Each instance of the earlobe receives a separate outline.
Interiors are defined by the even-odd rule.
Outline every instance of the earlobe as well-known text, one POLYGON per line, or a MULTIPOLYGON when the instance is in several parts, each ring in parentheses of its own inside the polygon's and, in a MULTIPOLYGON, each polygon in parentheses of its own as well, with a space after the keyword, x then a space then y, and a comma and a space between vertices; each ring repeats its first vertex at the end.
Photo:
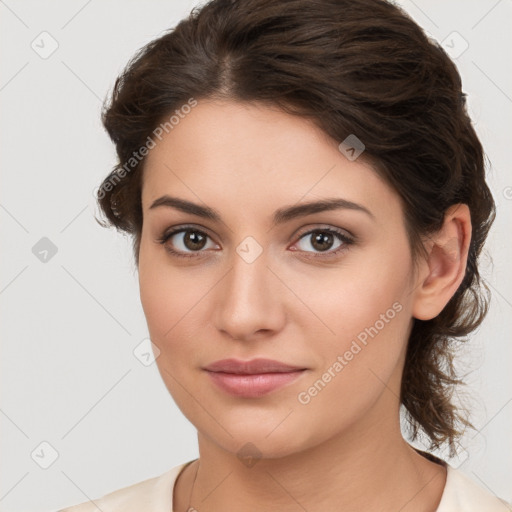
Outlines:
POLYGON ((469 207, 465 204, 457 204, 452 206, 447 210, 442 228, 429 238, 427 259, 423 262, 414 290, 413 317, 422 320, 430 320, 438 315, 456 292, 464 277, 466 269, 468 252, 471 239, 471 221, 469 207))

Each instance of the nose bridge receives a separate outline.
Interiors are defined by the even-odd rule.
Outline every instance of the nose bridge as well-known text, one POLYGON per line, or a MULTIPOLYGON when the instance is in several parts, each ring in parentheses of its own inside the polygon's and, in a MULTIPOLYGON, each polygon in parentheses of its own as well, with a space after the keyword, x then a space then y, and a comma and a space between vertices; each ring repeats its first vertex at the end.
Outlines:
POLYGON ((245 243, 238 246, 235 254, 233 254, 231 262, 232 270, 228 279, 232 289, 231 293, 240 294, 240 299, 248 298, 252 297, 257 298, 259 294, 267 284, 269 271, 267 267, 268 261, 267 253, 262 250, 260 254, 255 255, 254 248, 245 243))
POLYGON ((236 249, 231 256, 230 265, 231 269, 223 280, 219 299, 216 303, 216 325, 218 329, 227 332, 235 338, 240 339, 247 338, 259 330, 272 330, 277 329, 282 318, 282 309, 279 303, 279 282, 269 269, 268 252, 253 240, 245 239, 236 249))

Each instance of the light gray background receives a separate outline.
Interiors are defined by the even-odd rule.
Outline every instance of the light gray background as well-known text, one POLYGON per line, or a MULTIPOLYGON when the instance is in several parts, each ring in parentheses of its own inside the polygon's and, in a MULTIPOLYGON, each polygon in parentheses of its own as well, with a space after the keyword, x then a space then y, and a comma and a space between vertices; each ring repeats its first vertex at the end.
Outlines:
MULTIPOLYGON (((0 299, 2 311, 2 329, 0 426, 2 430, 0 505, 1 511, 47 511, 78 503, 161 473, 178 464, 198 457, 195 428, 180 413, 164 386, 155 365, 144 366, 132 352, 148 334, 139 299, 137 277, 129 239, 96 224, 93 192, 115 163, 114 150, 99 121, 101 102, 124 65, 137 49, 177 23, 198 2, 190 0, 143 1, 111 0, 24 1, 0 0, 1 75, 0 80, 2 184, 0 195, 1 250, 0 299), (45 236, 56 246, 58 252, 43 263, 31 250, 45 236), (44 60, 31 46, 32 42, 39 52, 51 50, 51 40, 42 33, 46 30, 58 44, 57 50, 44 60), (59 456, 47 470, 39 466, 50 462, 52 450, 41 443, 48 442, 59 456)), ((512 5, 510 0, 407 1, 399 2, 432 37, 451 45, 459 53, 467 40, 468 49, 456 58, 476 128, 492 164, 489 180, 497 203, 498 216, 486 248, 495 265, 485 264, 484 275, 493 292, 492 306, 487 319, 460 359, 460 366, 473 370, 467 379, 474 409, 472 418, 480 432, 466 436, 460 457, 452 463, 492 492, 512 501, 512 414, 511 345, 512 292, 510 223, 512 219, 512 175, 510 164, 512 77, 510 60, 512 5)))

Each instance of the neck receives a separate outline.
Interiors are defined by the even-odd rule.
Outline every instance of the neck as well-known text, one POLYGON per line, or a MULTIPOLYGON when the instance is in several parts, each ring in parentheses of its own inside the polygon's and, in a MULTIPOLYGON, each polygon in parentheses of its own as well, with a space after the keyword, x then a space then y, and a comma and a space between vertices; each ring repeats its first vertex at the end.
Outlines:
POLYGON ((175 486, 175 512, 183 512, 191 508, 201 512, 215 512, 229 510, 245 511, 278 509, 284 512, 295 512, 301 508, 308 510, 342 510, 346 512, 369 510, 412 512, 431 512, 436 510, 444 488, 446 479, 446 469, 418 454, 403 438, 398 424, 388 425, 373 423, 373 428, 369 427, 361 433, 361 426, 307 450, 278 458, 260 458, 252 467, 242 464, 236 454, 225 450, 204 435, 198 434, 200 459, 187 467, 187 475, 182 479, 179 494, 175 486))

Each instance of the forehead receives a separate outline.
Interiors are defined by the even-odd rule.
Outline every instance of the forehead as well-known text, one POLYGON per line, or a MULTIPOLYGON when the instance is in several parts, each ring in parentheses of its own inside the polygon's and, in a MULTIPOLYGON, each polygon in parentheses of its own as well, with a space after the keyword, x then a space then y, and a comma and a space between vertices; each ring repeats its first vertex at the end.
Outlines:
POLYGON ((164 194, 179 196, 195 202, 214 203, 217 210, 234 203, 248 212, 252 204, 262 211, 296 202, 336 196, 365 205, 379 213, 390 215, 399 207, 399 198, 393 189, 382 180, 372 167, 361 158, 351 161, 337 148, 340 141, 333 140, 309 120, 283 112, 275 107, 260 104, 225 101, 201 100, 167 132, 146 157, 143 182, 142 199, 144 211, 156 199, 164 194))

